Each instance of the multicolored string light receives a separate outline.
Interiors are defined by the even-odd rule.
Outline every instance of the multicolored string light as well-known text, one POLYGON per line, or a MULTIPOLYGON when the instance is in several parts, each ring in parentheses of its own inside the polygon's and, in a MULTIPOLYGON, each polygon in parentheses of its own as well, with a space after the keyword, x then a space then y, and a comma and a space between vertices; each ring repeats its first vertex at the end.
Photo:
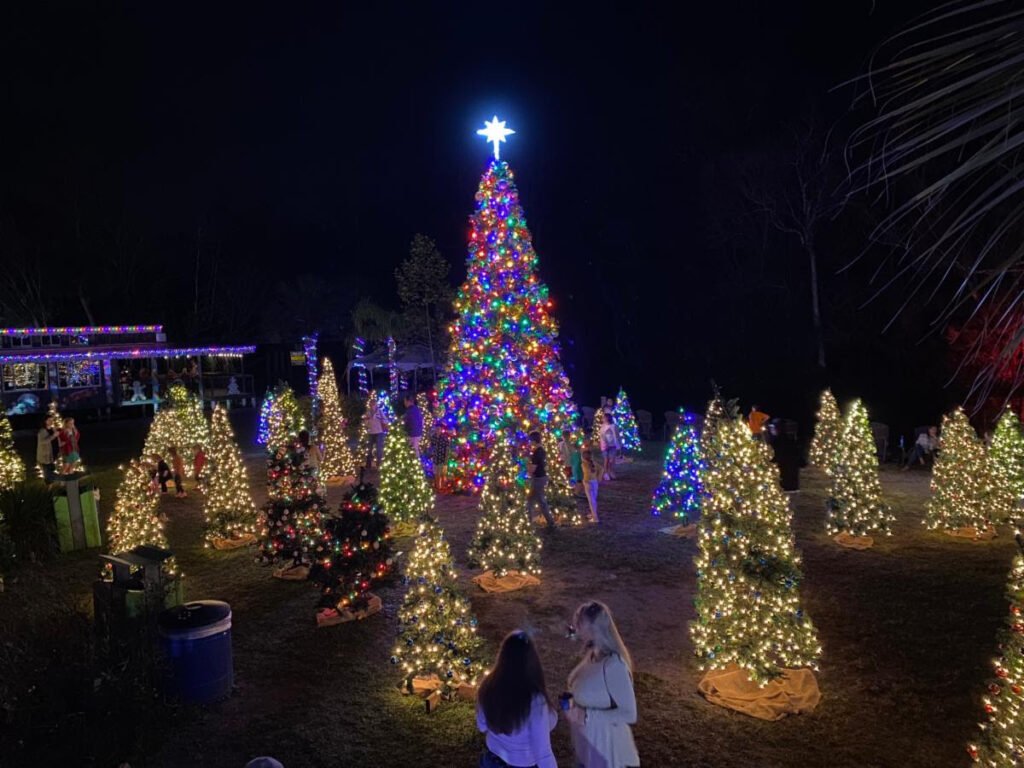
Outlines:
POLYGON ((679 409, 679 421, 666 452, 662 477, 652 496, 651 513, 656 516, 670 515, 679 519, 683 525, 699 520, 703 499, 703 489, 700 478, 701 474, 705 469, 701 454, 699 439, 694 415, 679 409))
POLYGON ((640 451, 641 447, 641 442, 638 424, 627 395, 624 389, 620 387, 613 408, 613 413, 621 447, 623 451, 633 453, 640 451))

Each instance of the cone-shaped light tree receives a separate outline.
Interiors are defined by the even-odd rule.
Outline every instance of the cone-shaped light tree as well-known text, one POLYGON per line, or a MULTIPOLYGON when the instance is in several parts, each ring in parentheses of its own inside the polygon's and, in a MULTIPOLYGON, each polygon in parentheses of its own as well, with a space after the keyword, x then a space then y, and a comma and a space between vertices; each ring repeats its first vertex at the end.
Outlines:
POLYGON ((433 432, 435 420, 434 410, 427 392, 420 392, 416 397, 416 402, 423 416, 423 450, 428 445, 433 432))
POLYGON ((391 427, 385 439, 384 455, 380 473, 380 488, 378 500, 382 510, 392 527, 413 524, 423 515, 433 510, 435 500, 433 491, 425 476, 422 463, 414 450, 400 421, 396 421, 391 427))
POLYGON ((481 671, 481 639, 476 632, 477 623, 469 602, 457 587, 451 552, 441 527, 435 519, 426 515, 419 524, 419 531, 408 560, 404 579, 408 588, 398 615, 398 635, 391 661, 402 669, 404 685, 410 685, 413 678, 437 675, 445 692, 449 693, 463 683, 474 685, 481 671))
POLYGON ((678 425, 667 448, 662 477, 652 496, 651 514, 658 516, 673 516, 679 519, 683 525, 696 521, 700 516, 703 492, 700 475, 704 469, 697 429, 694 416, 680 409, 678 425))
POLYGON ((718 669, 734 664, 745 670, 752 681, 762 683, 780 676, 788 668, 815 667, 820 652, 815 629, 802 607, 799 588, 802 579, 800 561, 791 530, 791 511, 779 484, 777 468, 771 463, 768 446, 754 440, 742 419, 726 419, 710 410, 705 424, 714 423, 709 439, 703 443, 705 467, 702 478, 706 496, 699 529, 697 565, 697 619, 690 624, 692 638, 703 669, 718 669))
POLYGON ((290 444, 302 430, 306 428, 305 419, 294 393, 290 386, 282 384, 267 392, 260 410, 256 442, 260 445, 266 445, 272 449, 290 444))
POLYGON ((203 509, 206 525, 206 545, 211 546, 215 540, 234 540, 256 536, 258 512, 252 498, 246 468, 225 408, 219 405, 214 408, 211 420, 211 434, 203 509))
POLYGON ((613 409, 616 426, 623 451, 636 452, 641 449, 641 443, 638 424, 627 395, 624 389, 620 387, 613 409))
POLYGON ((810 464, 820 469, 830 476, 833 472, 844 426, 842 417, 836 400, 830 389, 826 388, 821 394, 815 429, 810 448, 809 457, 810 464))
MULTIPOLYGON (((142 545, 149 545, 166 549, 168 544, 164 526, 158 515, 159 496, 152 482, 150 465, 134 459, 127 467, 116 493, 114 511, 108 522, 108 537, 110 552, 121 553, 142 545)), ((165 562, 165 567, 171 574, 176 570, 173 558, 165 562)))
POLYGON ((495 576, 501 577, 512 571, 535 575, 540 575, 540 555, 541 543, 527 515, 527 497, 523 467, 513 458, 511 446, 507 440, 500 439, 494 444, 489 463, 489 473, 480 498, 480 516, 474 537, 468 548, 468 559, 470 566, 493 572, 495 576))
POLYGON ((576 415, 570 385, 561 365, 557 324, 551 313, 553 304, 537 273, 537 260, 511 169, 506 162, 495 159, 483 174, 476 195, 476 211, 471 215, 466 278, 455 297, 448 365, 439 384, 439 426, 452 439, 447 479, 455 489, 479 490, 483 486, 493 446, 500 439, 523 440, 525 428, 535 424, 559 431, 570 425, 576 415), (507 439, 498 435, 504 429, 512 430, 507 439))
POLYGON ((993 674, 982 702, 986 721, 980 724, 981 735, 978 741, 968 746, 968 751, 974 761, 988 768, 1018 768, 1024 760, 1024 555, 1018 552, 1013 561, 1007 587, 1007 596, 1009 600, 1009 614, 999 640, 1000 653, 993 663, 993 674))
POLYGON ((591 430, 591 439, 596 446, 601 446, 601 433, 606 417, 604 408, 597 408, 594 414, 591 430))
POLYGON ((831 491, 827 506, 826 527, 830 535, 844 533, 855 536, 865 536, 873 533, 888 534, 894 518, 883 501, 874 437, 871 431, 867 409, 859 398, 850 404, 844 423, 833 466, 831 491))
POLYGON ((259 549, 258 561, 263 564, 279 564, 284 568, 308 565, 323 554, 326 539, 322 527, 322 517, 325 512, 325 500, 319 493, 320 483, 317 471, 288 445, 269 452, 267 464, 268 499, 260 516, 259 549))
POLYGON ((208 425, 202 409, 202 404, 198 397, 189 391, 182 385, 177 384, 170 387, 164 407, 155 414, 144 444, 143 454, 147 457, 155 453, 168 460, 167 450, 172 446, 176 448, 185 461, 191 461, 195 454, 195 446, 200 444, 204 449, 209 446, 210 436, 208 425))
POLYGON ((356 470, 355 458, 348 444, 345 418, 342 411, 335 373, 331 359, 324 357, 322 365, 322 371, 317 384, 318 396, 320 400, 320 416, 318 422, 318 439, 323 446, 323 455, 320 471, 321 477, 325 479, 344 477, 354 475, 356 470))
POLYGON ((991 526, 991 503, 994 490, 989 465, 984 446, 962 409, 958 407, 943 418, 941 430, 941 450, 935 462, 931 482, 932 496, 926 506, 925 525, 931 530, 940 529, 951 532, 963 529, 973 529, 977 532, 987 531, 991 526))
POLYGON ((569 482, 569 472, 558 446, 558 437, 549 429, 541 429, 542 443, 545 452, 547 465, 546 469, 548 477, 545 494, 548 504, 553 516, 564 525, 577 526, 585 523, 586 517, 580 513, 580 509, 569 482))
POLYGON ((1011 410, 1006 409, 998 421, 988 453, 994 487, 993 520, 1006 521, 1020 517, 1019 507, 1024 495, 1024 437, 1022 433, 1020 420, 1011 410))
POLYGON ((0 491, 12 489, 16 484, 25 480, 25 467, 15 448, 11 423, 6 415, 0 410, 0 491))

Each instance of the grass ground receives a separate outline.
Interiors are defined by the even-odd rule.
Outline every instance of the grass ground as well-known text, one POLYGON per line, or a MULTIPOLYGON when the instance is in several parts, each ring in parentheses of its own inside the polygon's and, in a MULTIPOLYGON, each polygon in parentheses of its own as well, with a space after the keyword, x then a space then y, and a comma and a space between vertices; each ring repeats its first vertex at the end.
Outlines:
MULTIPOLYGON (((493 649, 504 633, 519 626, 537 633, 552 696, 558 694, 579 649, 564 637, 565 622, 578 602, 593 597, 609 603, 636 660, 640 719, 634 731, 644 765, 734 768, 756 765, 778 767, 899 766, 903 768, 968 765, 965 745, 976 732, 979 700, 1005 610, 1003 587, 1015 545, 1008 534, 988 543, 969 543, 925 532, 920 523, 928 488, 926 474, 883 471, 884 492, 899 516, 894 535, 865 553, 837 548, 823 533, 824 483, 814 472, 804 472, 804 489, 794 497, 796 539, 804 554, 806 608, 817 625, 824 650, 819 682, 824 697, 816 712, 768 724, 707 704, 695 691, 699 679, 685 625, 693 616, 695 543, 657 534, 664 521, 651 518, 646 506, 661 467, 656 446, 645 457, 623 467, 618 480, 601 486, 602 527, 559 531, 545 537, 543 586, 502 596, 470 591, 482 634, 493 649)), ((288 766, 474 766, 480 749, 471 704, 453 703, 428 716, 419 702, 400 696, 390 658, 401 586, 379 589, 384 612, 364 622, 317 630, 312 616, 316 595, 307 584, 276 582, 244 552, 218 553, 201 548, 200 499, 194 494, 185 500, 166 499, 169 539, 187 578, 188 597, 225 599, 233 606, 236 689, 230 700, 208 708, 179 708, 143 742, 144 753, 124 754, 134 768, 240 766, 255 754, 274 754, 288 766)), ((38 625, 29 619, 55 588, 86 609, 89 583, 96 573, 94 553, 65 557, 45 572, 25 572, 0 595, 0 641, 38 625)), ((475 524, 475 499, 442 496, 437 507, 457 558, 462 558, 475 524)), ((566 730, 561 724, 555 731, 555 749, 561 765, 572 764, 566 730)), ((260 456, 252 455, 250 469, 259 502, 263 497, 260 456)))

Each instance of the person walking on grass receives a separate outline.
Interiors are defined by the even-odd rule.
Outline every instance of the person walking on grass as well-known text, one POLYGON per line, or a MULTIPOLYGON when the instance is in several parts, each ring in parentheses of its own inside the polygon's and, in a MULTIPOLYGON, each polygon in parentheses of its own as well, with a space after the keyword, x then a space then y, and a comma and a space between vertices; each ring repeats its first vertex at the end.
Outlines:
POLYGON ((534 508, 538 506, 547 523, 548 529, 553 530, 556 525, 546 498, 547 472, 547 461, 546 452, 541 444, 541 432, 533 431, 529 436, 531 451, 529 459, 529 468, 530 486, 527 509, 528 514, 532 515, 534 508))
POLYGON ((526 632, 516 631, 506 636, 500 646, 495 664, 479 685, 476 712, 477 727, 486 737, 486 746, 479 762, 479 768, 558 768, 550 743, 550 733, 557 723, 557 715, 548 698, 542 665, 534 643, 526 632))
POLYGON ((571 699, 565 714, 569 723, 577 765, 583 768, 633 768, 641 765, 630 727, 637 721, 637 710, 633 682, 633 662, 607 606, 601 602, 593 601, 578 606, 570 626, 570 636, 574 635, 584 643, 582 659, 568 677, 568 689, 571 699))
POLYGON ((185 474, 183 459, 179 453, 176 446, 171 446, 167 449, 171 459, 171 465, 173 472, 173 477, 177 498, 185 498, 187 495, 183 487, 183 478, 185 474))
POLYGON ((582 484, 590 510, 590 521, 596 524, 600 522, 597 505, 599 481, 599 472, 597 464, 593 456, 594 445, 589 438, 584 438, 580 454, 582 474, 582 484))
POLYGON ((615 480, 614 467, 618 444, 613 413, 609 410, 605 414, 599 437, 603 460, 602 473, 602 478, 606 481, 615 480))

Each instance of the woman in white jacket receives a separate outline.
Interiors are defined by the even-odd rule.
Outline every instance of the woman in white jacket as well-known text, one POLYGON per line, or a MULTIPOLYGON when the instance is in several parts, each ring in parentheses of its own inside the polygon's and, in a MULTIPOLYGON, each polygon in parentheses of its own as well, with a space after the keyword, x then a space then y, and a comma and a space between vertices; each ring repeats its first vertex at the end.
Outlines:
POLYGON ((572 696, 571 704, 566 714, 570 724, 577 765, 583 768, 634 768, 640 764, 631 728, 638 718, 632 676, 633 670, 631 657, 617 629, 607 606, 596 601, 578 606, 571 627, 585 645, 582 659, 569 676, 568 689, 572 696))

